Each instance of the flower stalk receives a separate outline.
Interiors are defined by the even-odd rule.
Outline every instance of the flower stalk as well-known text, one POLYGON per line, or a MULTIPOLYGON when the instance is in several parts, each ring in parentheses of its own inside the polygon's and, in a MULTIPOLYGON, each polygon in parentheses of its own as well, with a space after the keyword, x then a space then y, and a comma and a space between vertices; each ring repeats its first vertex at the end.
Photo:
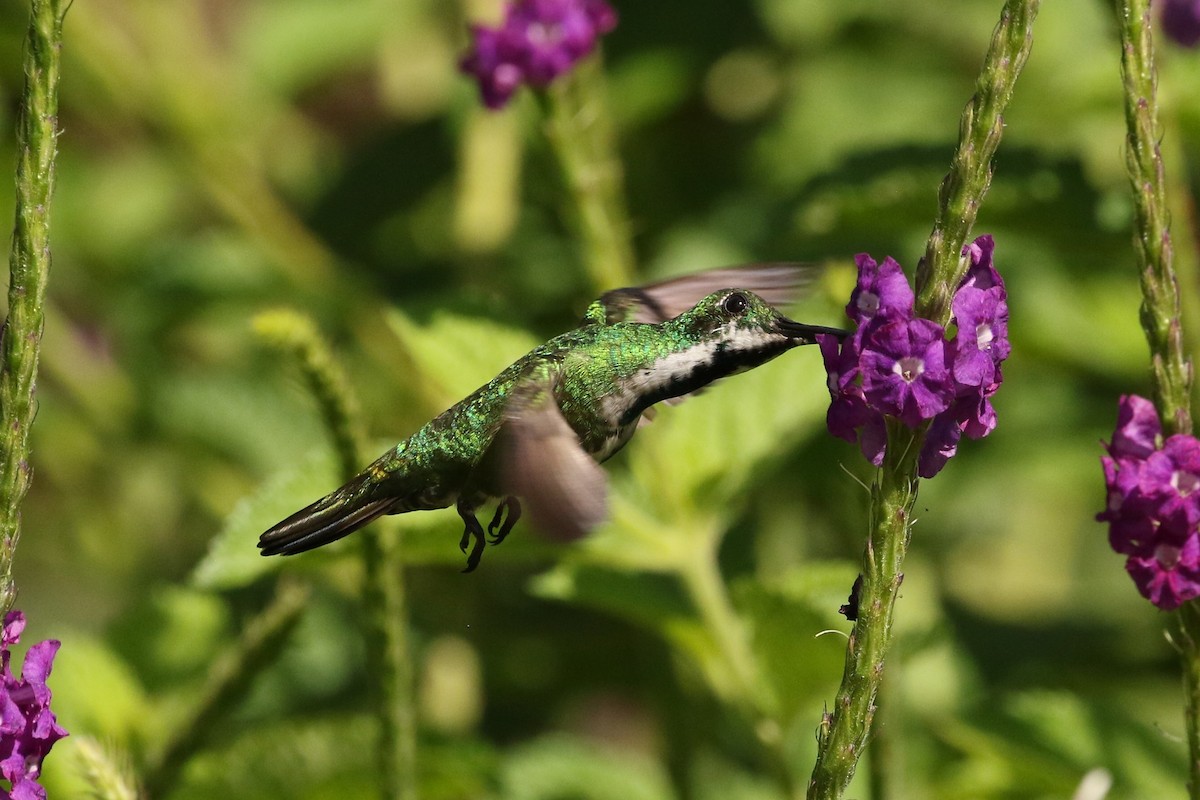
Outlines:
MULTIPOLYGON (((1150 348, 1152 394, 1165 437, 1182 434, 1191 437, 1193 426, 1190 407, 1193 370, 1183 344, 1181 305, 1174 267, 1163 163, 1160 150, 1156 78, 1150 0, 1116 0, 1115 8, 1121 42, 1121 66, 1125 92, 1126 142, 1126 164, 1133 194, 1135 214, 1134 241, 1143 299, 1139 315, 1150 348)), ((1200 800, 1200 607, 1194 599, 1181 605, 1176 615, 1177 632, 1172 638, 1181 660, 1189 757, 1189 797, 1200 800)))
MULTIPOLYGON (((379 702, 380 726, 379 758, 385 797, 395 800, 412 800, 417 797, 416 770, 416 716, 413 698, 413 673, 407 637, 408 620, 400 552, 394 533, 377 524, 366 529, 361 536, 365 573, 363 599, 366 610, 368 655, 372 674, 379 678, 376 686, 379 702)), ((354 478, 365 459, 361 415, 348 381, 310 319, 296 312, 283 310, 261 314, 255 321, 256 331, 296 360, 318 406, 337 453, 342 479, 354 478)))
POLYGON ((592 288, 597 292, 634 283, 635 261, 625 203, 623 166, 616 152, 616 137, 605 95, 602 65, 597 55, 580 63, 571 74, 549 86, 543 94, 547 134, 562 170, 583 240, 583 251, 592 288))
POLYGON ((31 482, 29 435, 36 412, 35 391, 44 321, 46 289, 51 260, 50 243, 50 205, 54 187, 57 144, 57 116, 63 20, 66 5, 60 0, 33 0, 24 58, 25 83, 17 127, 17 153, 15 222, 11 248, 8 312, 0 337, 0 615, 12 608, 17 594, 12 575, 15 550, 20 534, 20 507, 31 482))
POLYGON ((146 797, 163 797, 170 794, 189 758, 205 745, 217 721, 224 718, 241 703, 253 685, 253 679, 274 660, 307 606, 309 589, 295 580, 285 579, 280 581, 272 602, 248 624, 237 644, 214 663, 198 701, 155 757, 145 780, 146 797))
MULTIPOLYGON (((818 757, 806 793, 810 800, 842 798, 869 739, 883 677, 898 591, 903 578, 902 564, 910 539, 910 527, 919 484, 918 473, 929 422, 910 427, 891 415, 886 418, 886 445, 871 490, 869 527, 858 600, 858 618, 849 639, 843 677, 832 708, 825 713, 818 731, 818 757)), ((950 321, 953 301, 963 288, 963 280, 979 256, 966 246, 980 205, 989 187, 992 171, 991 160, 1003 131, 1003 115, 1032 44, 1032 28, 1040 3, 1036 0, 1007 0, 991 41, 974 95, 964 111, 960 127, 960 142, 949 172, 939 190, 939 210, 923 261, 917 271, 915 313, 944 327, 950 321)))
POLYGON ((992 158, 1000 142, 1004 124, 1003 113, 1010 102, 1016 81, 1032 47, 1032 28, 1041 0, 1007 0, 993 35, 974 95, 965 107, 960 124, 960 140, 950 169, 939 188, 938 214, 927 244, 925 256, 917 271, 917 314, 944 325, 949 317, 952 292, 967 269, 961 255, 975 222, 977 214, 992 177, 992 158))

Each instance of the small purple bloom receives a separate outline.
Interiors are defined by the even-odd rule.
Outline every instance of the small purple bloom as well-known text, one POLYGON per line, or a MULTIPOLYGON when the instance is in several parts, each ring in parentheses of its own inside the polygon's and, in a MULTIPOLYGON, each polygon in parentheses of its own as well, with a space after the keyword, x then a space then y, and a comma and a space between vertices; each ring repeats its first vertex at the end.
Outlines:
POLYGON ((1145 460, 1140 469, 1138 491, 1144 496, 1157 499, 1161 504, 1157 515, 1164 517, 1181 510, 1191 524, 1200 521, 1200 466, 1200 442, 1190 435, 1174 435, 1167 439, 1162 449, 1151 453, 1145 460))
POLYGON ((505 19, 499 28, 472 26, 473 47, 460 63, 460 68, 478 80, 484 105, 492 109, 502 108, 523 83, 540 89, 568 71, 593 50, 599 37, 611 31, 617 23, 616 12, 603 0, 518 0, 506 4, 505 19))
POLYGON ((880 265, 866 254, 858 254, 855 259, 859 274, 857 283, 846 309, 846 314, 862 328, 867 322, 877 317, 891 319, 907 319, 912 317, 914 294, 899 264, 888 256, 880 265))
POLYGON ((1161 423, 1156 409, 1151 401, 1136 395, 1124 395, 1119 399, 1117 426, 1108 449, 1113 458, 1146 458, 1157 449, 1161 431, 1161 423))
POLYGON ((942 327, 928 319, 889 322, 872 331, 864 342, 861 360, 864 394, 869 404, 883 413, 896 417, 912 428, 944 411, 954 397, 954 387, 946 362, 947 345, 942 327))
POLYGON ((858 381, 860 371, 856 340, 852 337, 843 340, 831 335, 822 335, 817 337, 827 372, 827 384, 831 397, 831 403, 827 412, 827 428, 834 435, 851 443, 857 442, 868 461, 877 466, 882 462, 886 437, 882 414, 868 406, 858 381))
POLYGON ((44 641, 30 647, 26 654, 20 678, 13 677, 10 666, 11 654, 8 648, 17 642, 25 626, 25 616, 19 611, 12 611, 5 617, 0 642, 0 755, 0 775, 12 785, 8 793, 0 788, 0 798, 34 798, 45 800, 45 790, 37 783, 43 760, 55 743, 68 734, 57 722, 55 715, 50 709, 51 693, 47 683, 60 642, 52 640, 44 641))
POLYGON ((506 29, 495 30, 480 26, 472 26, 474 48, 460 61, 460 68, 475 77, 479 84, 482 99, 486 107, 494 110, 504 106, 525 79, 525 71, 521 64, 522 56, 519 40, 506 29))
POLYGON ((1009 356, 1011 348, 1007 336, 1008 309, 1001 287, 984 290, 971 286, 963 286, 953 298, 952 307, 958 329, 953 366, 955 382, 964 386, 981 387, 996 383, 998 365, 1009 356))
POLYGON ((929 428, 918 459, 918 475, 923 478, 933 478, 955 454, 963 429, 950 410, 936 416, 929 428))
POLYGON ((992 260, 994 249, 994 241, 991 235, 983 235, 964 247, 962 256, 970 258, 971 264, 958 289, 972 287, 983 290, 998 288, 1003 292, 1005 288, 1003 279, 993 265, 992 260))
POLYGON ((1130 556, 1126 563, 1127 571, 1144 597, 1160 608, 1170 610, 1178 607, 1184 602, 1200 596, 1200 537, 1183 514, 1173 514, 1160 522, 1152 552, 1144 556, 1130 556))
POLYGON ((1161 20, 1164 30, 1169 37, 1181 46, 1190 48, 1200 44, 1200 0, 1165 0, 1161 7, 1161 20))

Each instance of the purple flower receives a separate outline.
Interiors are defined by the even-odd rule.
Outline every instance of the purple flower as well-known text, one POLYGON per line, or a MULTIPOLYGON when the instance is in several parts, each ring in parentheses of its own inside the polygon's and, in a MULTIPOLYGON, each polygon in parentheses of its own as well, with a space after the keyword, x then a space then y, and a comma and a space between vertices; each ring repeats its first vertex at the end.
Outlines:
POLYGON ((1143 398, 1132 395, 1120 397, 1117 425, 1107 453, 1101 460, 1107 492, 1105 508, 1096 518, 1109 524, 1109 545, 1117 552, 1127 556, 1126 569, 1142 594, 1158 607, 1170 610, 1200 594, 1200 441, 1190 435, 1173 435, 1160 445, 1161 425, 1155 406, 1143 398))
POLYGON ((951 413, 942 413, 935 417, 929 428, 918 459, 918 475, 923 478, 933 478, 957 452, 957 448, 963 429, 951 413))
POLYGON ((1200 442, 1190 435, 1175 435, 1167 439, 1162 449, 1151 453, 1140 467, 1138 491, 1144 496, 1158 500, 1160 504, 1158 515, 1164 517, 1181 510, 1191 524, 1200 521, 1200 460, 1200 442))
POLYGON ((20 679, 11 675, 9 646, 17 643, 25 625, 24 615, 18 610, 6 615, 0 639, 0 775, 12 785, 9 792, 0 789, 0 798, 16 800, 45 800, 45 790, 37 783, 43 760, 55 742, 69 734, 58 723, 50 708, 51 694, 47 682, 60 642, 52 640, 44 641, 30 647, 26 654, 20 679))
POLYGON ((1133 555, 1126 560, 1126 569, 1142 595, 1160 608, 1167 610, 1176 608, 1186 601, 1200 596, 1200 537, 1184 513, 1171 515, 1159 523, 1152 551, 1145 556, 1133 555))
POLYGON ((992 260, 994 249, 994 241, 992 236, 984 234, 963 248, 963 256, 970 258, 971 264, 958 289, 969 287, 985 290, 994 288, 1005 289, 1003 279, 993 265, 992 260))
POLYGON ((499 28, 472 26, 473 48, 460 62, 460 68, 478 80, 484 105, 492 109, 502 108, 523 83, 541 89, 569 70, 593 50, 599 37, 611 31, 617 23, 616 12, 603 0, 517 0, 506 5, 505 19, 499 28))
POLYGON ((1108 449, 1113 458, 1131 458, 1144 459, 1156 450, 1161 432, 1161 426, 1157 411, 1151 401, 1136 395, 1122 395, 1119 400, 1117 426, 1108 449))
POLYGON ((832 395, 826 423, 831 433, 850 442, 858 442, 868 460, 879 466, 886 447, 885 415, 895 417, 911 428, 930 423, 917 465, 921 477, 933 477, 956 452, 962 434, 975 439, 988 435, 996 426, 996 414, 990 400, 1002 382, 1001 364, 1012 351, 1008 338, 1008 311, 1005 284, 992 263, 994 243, 990 236, 981 236, 962 250, 969 267, 952 300, 953 321, 957 328, 956 339, 947 343, 944 329, 932 321, 914 318, 914 294, 899 264, 889 257, 880 264, 864 253, 855 257, 859 277, 845 313, 858 324, 854 335, 840 342, 833 337, 820 341, 832 395))
POLYGON ((846 309, 847 316, 858 324, 861 330, 867 322, 877 317, 891 319, 907 319, 912 317, 914 294, 899 264, 889 256, 879 265, 866 254, 858 254, 855 259, 859 274, 857 283, 846 309))
POLYGON ((881 412, 898 418, 912 429, 948 408, 954 397, 954 386, 946 361, 947 344, 944 338, 944 329, 936 323, 922 319, 890 322, 872 331, 864 341, 861 359, 864 395, 871 406, 881 412))
POLYGON ((1164 30, 1169 37, 1182 46, 1190 48, 1200 43, 1200 0, 1166 0, 1162 3, 1161 20, 1164 30))
POLYGON ((984 290, 973 286, 963 285, 953 298, 952 308, 958 329, 953 366, 954 381, 961 386, 982 387, 998 383, 996 379, 999 364, 1008 357, 1011 350, 1007 337, 1008 310, 1003 288, 998 286, 984 290))

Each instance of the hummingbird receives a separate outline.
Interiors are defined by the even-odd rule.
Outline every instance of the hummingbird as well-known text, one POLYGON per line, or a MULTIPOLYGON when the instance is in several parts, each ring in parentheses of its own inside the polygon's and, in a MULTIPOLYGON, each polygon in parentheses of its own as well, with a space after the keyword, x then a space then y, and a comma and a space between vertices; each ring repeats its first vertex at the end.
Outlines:
POLYGON ((793 264, 768 264, 718 269, 648 285, 608 291, 589 306, 580 325, 547 341, 504 369, 496 377, 388 451, 344 485, 261 533, 258 545, 263 555, 293 555, 339 540, 382 515, 454 506, 465 526, 459 545, 467 557, 466 573, 477 568, 486 542, 500 544, 522 516, 522 502, 535 527, 556 539, 572 540, 583 536, 606 518, 608 481, 599 465, 623 448, 659 402, 677 402, 719 379, 757 367, 797 346, 815 343, 817 335, 847 336, 847 330, 793 322, 776 309, 790 301, 813 270, 793 264), (475 513, 492 499, 498 501, 486 533, 475 513))

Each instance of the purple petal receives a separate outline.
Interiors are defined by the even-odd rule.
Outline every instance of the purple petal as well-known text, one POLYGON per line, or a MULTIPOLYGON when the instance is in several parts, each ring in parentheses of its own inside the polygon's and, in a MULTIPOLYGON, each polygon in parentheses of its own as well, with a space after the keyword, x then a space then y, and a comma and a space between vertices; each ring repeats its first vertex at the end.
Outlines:
POLYGON ((861 325, 877 316, 890 319, 911 317, 914 299, 913 291, 899 264, 890 257, 885 258, 882 264, 878 264, 866 254, 858 254, 855 259, 859 274, 856 287, 846 308, 847 316, 861 325))
POLYGON ((19 610, 12 610, 5 616, 3 624, 3 630, 0 634, 0 646, 6 648, 13 644, 18 643, 21 635, 26 627, 26 620, 24 614, 19 610))
POLYGON ((1157 449, 1157 443, 1161 433, 1161 427, 1157 411, 1150 401, 1136 395, 1124 395, 1119 399, 1117 424, 1111 443, 1108 447, 1109 452, 1113 457, 1120 458, 1124 457, 1145 458, 1157 449))
POLYGON ((918 461, 918 475, 923 478, 933 478, 956 453, 962 429, 952 412, 944 412, 934 418, 927 433, 918 461))
POLYGON ((945 364, 947 347, 942 327, 928 319, 890 322, 875 330, 864 343, 860 361, 863 372, 863 391, 869 405, 879 412, 898 418, 912 428, 945 410, 954 398, 954 388, 950 373, 945 364))
POLYGON ((994 250, 994 241, 991 235, 983 235, 964 247, 962 256, 971 258, 971 265, 958 288, 971 287, 986 290, 997 287, 1003 292, 1005 287, 1001 276, 991 263, 994 250))
POLYGON ((1200 2, 1196 0, 1165 0, 1161 7, 1161 20, 1163 28, 1168 37, 1181 46, 1191 48, 1200 43, 1200 2))

